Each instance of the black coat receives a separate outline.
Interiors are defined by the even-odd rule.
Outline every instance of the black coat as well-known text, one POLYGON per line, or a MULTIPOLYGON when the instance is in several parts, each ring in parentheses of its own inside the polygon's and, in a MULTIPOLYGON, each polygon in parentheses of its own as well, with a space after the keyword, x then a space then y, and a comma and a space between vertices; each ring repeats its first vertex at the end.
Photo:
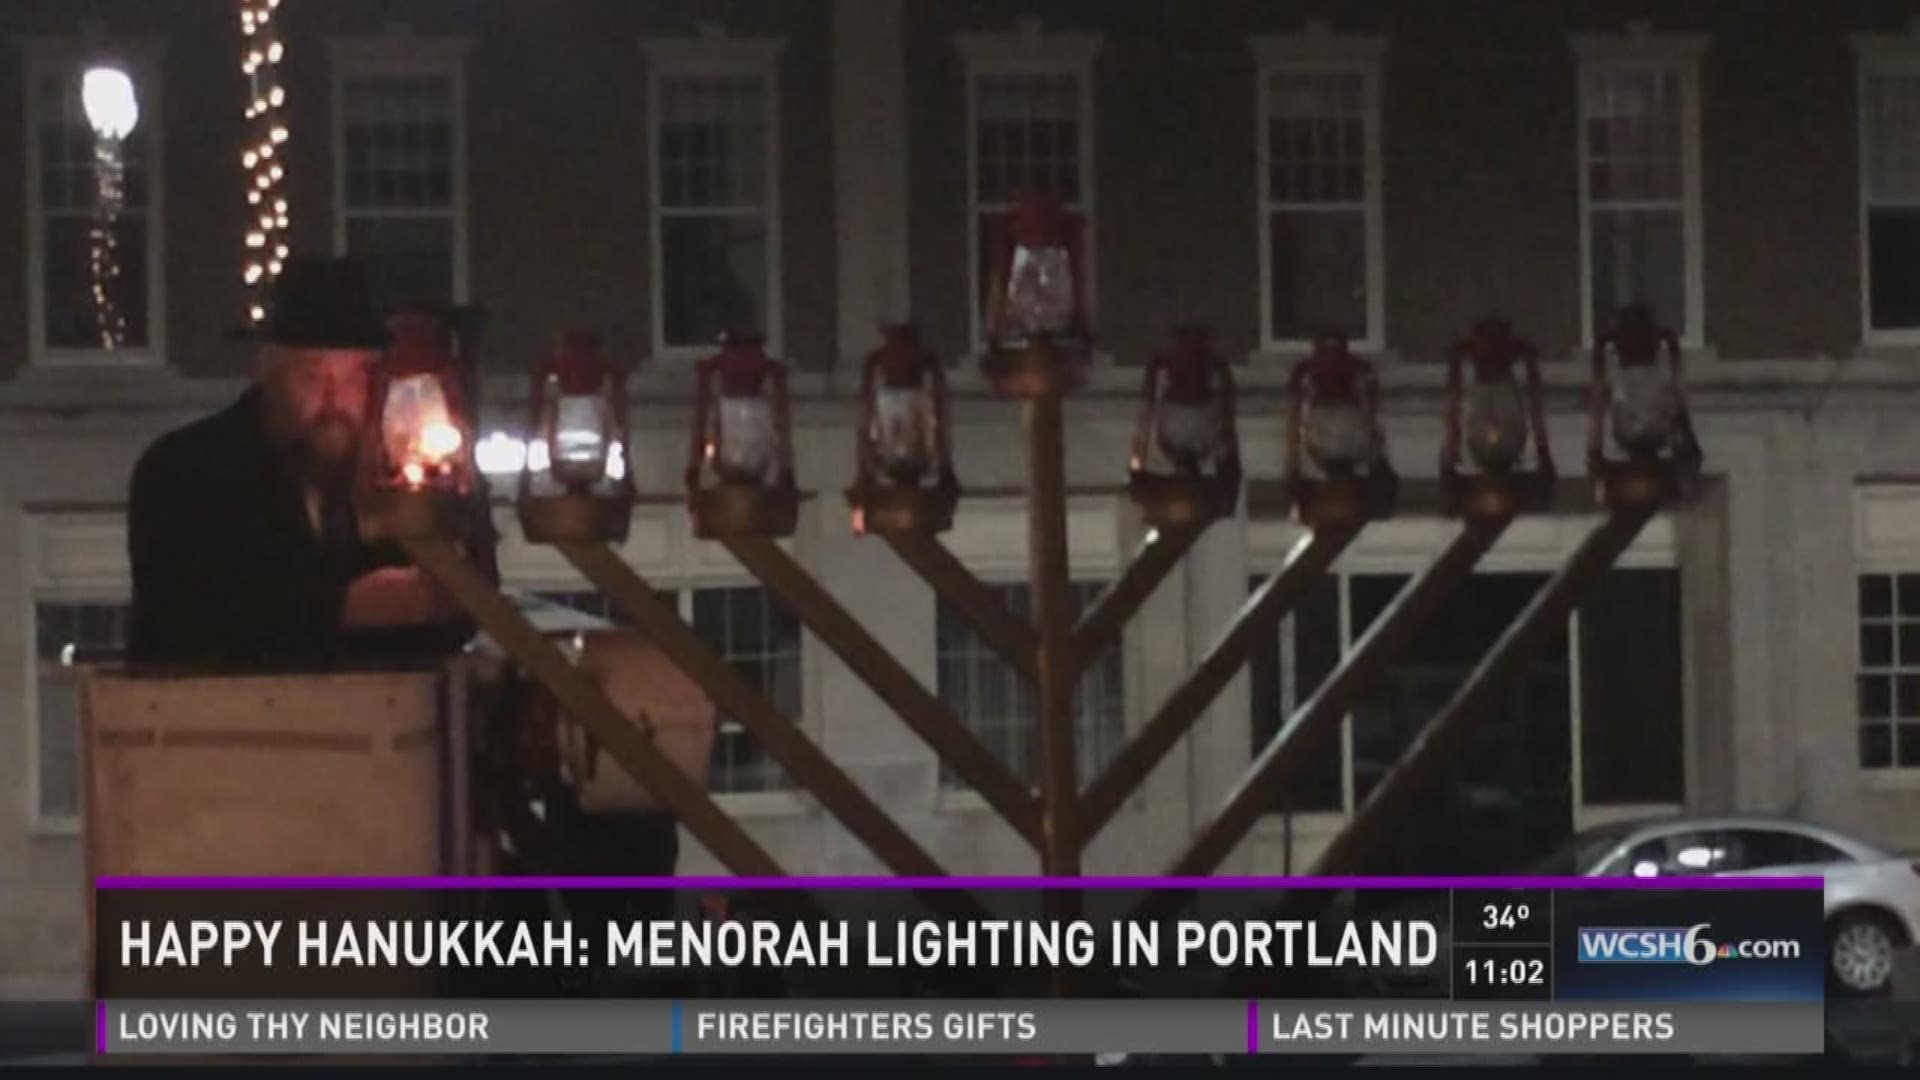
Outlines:
POLYGON ((409 565, 398 546, 363 542, 344 522, 324 539, 310 525, 301 485, 288 473, 266 435, 259 391, 254 388, 225 410, 165 435, 146 451, 135 468, 129 502, 129 547, 134 587, 128 659, 135 664, 227 669, 305 670, 406 661, 456 651, 471 635, 471 625, 363 632, 341 630, 340 616, 349 582, 373 569, 409 565))

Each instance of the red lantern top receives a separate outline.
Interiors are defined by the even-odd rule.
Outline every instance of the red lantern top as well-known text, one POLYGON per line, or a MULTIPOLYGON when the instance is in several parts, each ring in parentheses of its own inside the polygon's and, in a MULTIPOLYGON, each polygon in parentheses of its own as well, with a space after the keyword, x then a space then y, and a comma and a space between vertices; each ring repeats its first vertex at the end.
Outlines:
POLYGON ((1320 403, 1357 401, 1360 397, 1361 385, 1371 377, 1371 365, 1351 351, 1347 340, 1343 336, 1329 334, 1316 339, 1312 353, 1296 365, 1291 378, 1291 387, 1296 396, 1304 387, 1310 390, 1313 398, 1320 403))
POLYGON ((550 368, 563 395, 585 395, 599 393, 614 370, 614 366, 602 349, 599 335, 584 331, 570 331, 561 335, 550 368))
POLYGON ((1477 381, 1483 383, 1511 380, 1513 366, 1534 353, 1531 345, 1513 334, 1511 324, 1502 317, 1489 316, 1475 323, 1468 336, 1455 346, 1456 353, 1471 361, 1477 381))
POLYGON ((391 339, 387 360, 387 373, 391 379, 425 375, 448 376, 454 363, 441 328, 437 321, 429 316, 417 314, 404 314, 392 317, 388 323, 391 339))
POLYGON ((1024 188, 1018 192, 1007 217, 1008 236, 1012 244, 1035 248, 1053 247, 1071 248, 1076 242, 1078 221, 1059 201, 1036 189, 1024 188))
POLYGON ((726 335, 721 350, 708 361, 718 377, 721 393, 728 396, 742 395, 755 396, 764 394, 766 380, 783 366, 768 356, 764 350, 765 336, 755 330, 726 335))
POLYGON ((1680 351, 1677 335, 1661 325, 1651 307, 1645 304, 1630 304, 1619 309, 1612 330, 1599 341, 1602 351, 1611 344, 1622 367, 1648 366, 1659 362, 1663 346, 1671 350, 1677 357, 1680 351))
POLYGON ((1161 355, 1159 366, 1164 370, 1166 381, 1165 394, 1168 400, 1180 403, 1196 404, 1211 400, 1213 393, 1212 379, 1217 358, 1213 352, 1210 329, 1200 324, 1182 324, 1173 329, 1171 347, 1161 355))
POLYGON ((934 361, 924 347, 917 327, 911 324, 901 323, 882 326, 882 344, 869 358, 879 367, 885 385, 896 388, 917 387, 924 383, 926 367, 934 361))

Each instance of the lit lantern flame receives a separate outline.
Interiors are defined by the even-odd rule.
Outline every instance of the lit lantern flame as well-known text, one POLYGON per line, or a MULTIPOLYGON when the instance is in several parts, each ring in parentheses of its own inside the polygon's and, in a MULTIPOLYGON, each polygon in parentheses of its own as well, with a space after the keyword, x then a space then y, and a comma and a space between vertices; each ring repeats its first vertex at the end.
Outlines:
POLYGON ((464 441, 459 429, 452 424, 442 421, 428 423, 423 430, 418 441, 418 449, 421 455, 433 461, 442 461, 458 452, 464 441))

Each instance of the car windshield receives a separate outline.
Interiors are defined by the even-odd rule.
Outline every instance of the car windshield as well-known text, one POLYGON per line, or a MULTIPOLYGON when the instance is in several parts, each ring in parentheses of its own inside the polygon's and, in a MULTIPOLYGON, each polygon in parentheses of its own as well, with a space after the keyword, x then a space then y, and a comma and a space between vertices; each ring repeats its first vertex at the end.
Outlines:
POLYGON ((1545 875, 1563 875, 1582 874, 1593 868, 1597 861, 1622 839, 1643 823, 1639 822, 1620 822, 1587 829, 1575 834, 1557 850, 1528 869, 1533 873, 1545 875))

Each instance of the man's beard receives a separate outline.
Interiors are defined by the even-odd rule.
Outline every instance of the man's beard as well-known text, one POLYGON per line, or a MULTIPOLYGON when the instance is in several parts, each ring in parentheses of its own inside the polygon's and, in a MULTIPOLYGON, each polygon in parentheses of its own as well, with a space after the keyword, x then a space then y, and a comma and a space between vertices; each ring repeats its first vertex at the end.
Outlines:
POLYGON ((356 460, 357 430, 350 417, 338 411, 330 411, 314 417, 288 444, 290 463, 301 478, 318 486, 329 487, 342 483, 350 476, 356 460))

